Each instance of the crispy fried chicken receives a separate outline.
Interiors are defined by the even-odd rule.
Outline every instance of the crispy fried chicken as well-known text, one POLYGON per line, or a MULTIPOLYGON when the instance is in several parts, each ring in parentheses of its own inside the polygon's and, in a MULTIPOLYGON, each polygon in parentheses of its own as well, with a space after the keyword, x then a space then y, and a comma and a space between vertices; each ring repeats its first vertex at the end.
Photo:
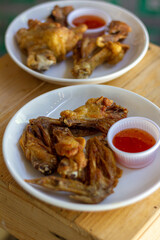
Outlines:
POLYGON ((111 150, 107 147, 100 141, 98 137, 95 137, 89 140, 88 140, 86 149, 88 158, 88 163, 85 170, 85 181, 75 180, 60 177, 52 176, 45 177, 36 179, 26 180, 25 181, 32 184, 40 185, 55 191, 65 191, 75 193, 69 196, 74 200, 79 201, 84 203, 93 204, 98 203, 105 199, 109 195, 112 193, 118 182, 118 178, 122 176, 122 171, 116 165, 115 158, 111 150))
POLYGON ((104 63, 106 63, 114 65, 118 63, 118 62, 122 60, 129 47, 127 44, 123 44, 118 42, 113 42, 110 41, 106 42, 104 47, 102 48, 94 48, 94 51, 93 55, 85 57, 81 57, 80 52, 81 49, 78 47, 74 49, 73 54, 74 65, 72 69, 72 73, 74 77, 79 79, 88 78, 96 68, 104 63))
POLYGON ((57 22, 61 24, 61 26, 68 26, 67 21, 67 17, 70 12, 74 10, 75 9, 71 6, 69 6, 59 7, 57 4, 53 9, 50 16, 47 19, 47 21, 52 22, 57 22))
POLYGON ((73 110, 67 110, 63 111, 60 113, 61 117, 60 119, 63 123, 69 127, 73 127, 74 126, 79 127, 94 128, 106 134, 107 134, 108 130, 112 124, 121 119, 127 117, 127 113, 128 113, 127 109, 120 106, 115 103, 114 101, 107 98, 101 96, 101 97, 89 99, 84 105, 72 111, 73 110))
POLYGON ((31 119, 29 123, 26 127, 19 141, 21 147, 27 160, 29 160, 33 166, 44 175, 50 175, 54 173, 54 175, 36 179, 26 180, 26 182, 42 186, 57 191, 65 191, 73 193, 70 196, 73 200, 92 204, 101 202, 103 200, 112 193, 118 182, 119 177, 122 175, 122 171, 117 167, 114 155, 112 151, 108 146, 105 138, 108 130, 113 123, 127 116, 128 110, 118 105, 112 100, 105 97, 100 97, 96 98, 89 98, 86 104, 72 111, 68 110, 62 111, 60 119, 54 119, 47 117, 39 117, 35 119, 31 119), (100 135, 93 137, 86 141, 80 134, 84 134, 84 130, 85 128, 93 131, 94 130, 101 132, 100 135), (76 132, 76 136, 73 136, 74 132, 76 132), (71 130, 75 129, 72 133, 71 130))
POLYGON ((115 42, 121 41, 125 39, 131 31, 131 29, 129 25, 123 22, 119 21, 112 21, 109 26, 108 29, 108 33, 107 33, 103 35, 98 37, 96 42, 98 47, 104 47, 105 45, 108 41, 115 42))
MULTIPOLYGON (((24 153, 26 158, 31 162, 34 168, 35 168, 43 174, 48 175, 52 173, 56 170, 59 163, 63 158, 70 159, 75 162, 80 170, 85 167, 87 161, 83 152, 85 145, 85 139, 81 137, 74 137, 69 129, 62 124, 58 119, 53 119, 45 117, 40 117, 36 119, 31 119, 29 124, 26 127, 19 141, 21 147, 24 153)), ((59 172, 64 175, 62 172, 62 163, 61 165, 61 170, 59 166, 59 172)))
POLYGON ((41 22, 37 20, 28 20, 28 28, 21 28, 16 34, 16 39, 20 49, 24 51, 27 55, 27 66, 32 69, 39 71, 43 71, 48 69, 51 66, 55 64, 60 61, 64 60, 67 53, 71 51, 76 45, 79 40, 82 39, 83 35, 87 28, 86 25, 82 25, 76 28, 70 29, 66 27, 62 26, 58 23, 54 22, 41 22))

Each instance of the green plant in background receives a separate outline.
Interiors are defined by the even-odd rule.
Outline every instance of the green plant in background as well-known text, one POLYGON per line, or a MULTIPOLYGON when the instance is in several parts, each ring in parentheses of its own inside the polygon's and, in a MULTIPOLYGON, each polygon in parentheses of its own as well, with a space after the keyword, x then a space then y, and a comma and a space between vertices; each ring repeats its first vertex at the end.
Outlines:
POLYGON ((160 0, 139 0, 137 6, 137 15, 139 15, 146 25, 149 33, 151 42, 156 43, 156 44, 160 45, 160 25, 159 27, 160 19, 160 0))
MULTIPOLYGON (((126 0, 105 0, 105 2, 109 2, 123 7, 134 13, 136 15, 143 21, 147 28, 150 36, 150 41, 156 44, 160 45, 160 29, 159 25, 160 21, 160 0, 136 0, 132 1, 126 0)), ((6 53, 6 51, 4 43, 4 37, 7 27, 12 20, 20 13, 28 8, 40 3, 47 2, 43 0, 0 0, 0 56, 1 56, 6 53)), ((66 3, 67 5, 67 0, 66 3)))
POLYGON ((141 14, 145 16, 155 17, 160 14, 160 1, 158 0, 141 0, 139 1, 138 2, 138 8, 141 14))

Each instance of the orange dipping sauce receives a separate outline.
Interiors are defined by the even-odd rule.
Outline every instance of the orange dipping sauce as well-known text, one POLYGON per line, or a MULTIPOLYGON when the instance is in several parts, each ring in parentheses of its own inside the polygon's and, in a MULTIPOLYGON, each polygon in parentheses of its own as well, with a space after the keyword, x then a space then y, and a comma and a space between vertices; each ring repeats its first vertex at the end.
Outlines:
POLYGON ((156 142, 152 135, 151 135, 147 132, 141 129, 135 128, 131 128, 129 129, 125 129, 116 134, 113 139, 113 143, 115 147, 122 151, 132 153, 136 153, 144 151, 152 147, 156 142))
POLYGON ((72 23, 76 26, 78 26, 82 24, 86 24, 88 28, 89 29, 93 29, 102 27, 106 25, 106 24, 105 20, 100 17, 92 15, 84 15, 79 17, 78 17, 73 20, 72 23))

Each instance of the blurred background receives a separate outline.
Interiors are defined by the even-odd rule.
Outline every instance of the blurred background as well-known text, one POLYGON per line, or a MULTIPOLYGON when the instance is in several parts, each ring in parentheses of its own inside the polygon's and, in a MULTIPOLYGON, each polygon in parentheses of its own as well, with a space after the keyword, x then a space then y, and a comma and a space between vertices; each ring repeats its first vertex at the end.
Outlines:
MULTIPOLYGON (((123 7, 127 9, 132 12, 140 18, 146 26, 148 30, 150 37, 150 42, 160 45, 160 0, 131 0, 133 1, 125 0, 106 0, 104 1, 109 2, 123 7)), ((4 41, 4 37, 6 29, 9 24, 18 14, 27 9, 37 4, 45 2, 47 2, 43 0, 0 0, 0 56, 1 56, 6 53, 6 51, 4 41)))
MULTIPOLYGON (((120 6, 127 9, 133 13, 141 19, 146 26, 148 30, 150 38, 150 42, 160 45, 160 0, 131 0, 133 1, 125 0, 106 0, 104 1, 109 2, 120 6)), ((25 10, 37 4, 39 4, 45 2, 47 2, 43 0, 0 0, 0 56, 4 55, 6 52, 4 41, 5 32, 10 22, 19 14, 25 10)), ((0 229, 0 240, 14 240, 15 238, 4 231, 5 230, 0 229)), ((55 1, 58 3, 58 0, 55 1)), ((77 1, 79 0, 74 0, 77 1)), ((89 0, 92 1, 94 0, 89 0)))

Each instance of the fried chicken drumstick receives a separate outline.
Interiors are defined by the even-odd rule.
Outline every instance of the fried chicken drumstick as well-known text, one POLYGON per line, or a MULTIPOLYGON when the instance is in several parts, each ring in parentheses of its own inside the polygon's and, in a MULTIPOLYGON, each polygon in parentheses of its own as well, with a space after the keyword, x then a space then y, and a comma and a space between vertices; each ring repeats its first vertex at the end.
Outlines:
POLYGON ((55 64, 60 61, 64 60, 67 53, 71 51, 76 45, 78 41, 82 39, 83 35, 87 28, 86 25, 82 25, 76 28, 70 29, 64 26, 61 26, 60 23, 54 22, 41 22, 37 20, 31 20, 31 18, 28 22, 28 28, 23 28, 19 30, 16 34, 16 39, 19 46, 22 51, 26 53, 27 57, 27 66, 32 69, 39 71, 43 71, 48 69, 51 66, 55 64))
POLYGON ((46 19, 44 23, 33 19, 28 20, 28 28, 22 28, 17 31, 15 37, 20 49, 27 55, 27 66, 33 70, 42 72, 49 69, 53 65, 66 59, 67 52, 73 53, 73 67, 71 70, 73 77, 77 79, 84 79, 89 77, 96 68, 104 63, 106 63, 114 65, 121 61, 129 48, 129 46, 120 42, 125 39, 126 39, 131 30, 130 26, 123 22, 114 20, 108 25, 108 32, 98 37, 86 37, 85 33, 88 27, 84 24, 74 28, 68 27, 67 18, 68 14, 75 9, 71 6, 66 6, 62 7, 55 5, 50 15, 46 19))
POLYGON ((108 34, 105 34, 96 38, 91 38, 87 37, 82 39, 82 41, 78 44, 76 46, 73 51, 73 65, 72 73, 74 77, 79 79, 88 78, 96 68, 104 63, 106 63, 114 65, 121 61, 129 48, 129 45, 120 43, 119 41, 121 41, 125 39, 128 35, 131 30, 131 29, 126 23, 118 21, 112 21, 109 26, 108 29, 108 34))
POLYGON ((74 66, 72 70, 72 73, 75 78, 81 79, 88 78, 96 68, 106 62, 106 63, 114 65, 118 63, 118 62, 122 60, 129 47, 128 45, 117 42, 107 42, 103 48, 97 48, 97 51, 90 57, 82 58, 78 52, 79 52, 79 49, 74 49, 73 60, 74 58, 74 66))

